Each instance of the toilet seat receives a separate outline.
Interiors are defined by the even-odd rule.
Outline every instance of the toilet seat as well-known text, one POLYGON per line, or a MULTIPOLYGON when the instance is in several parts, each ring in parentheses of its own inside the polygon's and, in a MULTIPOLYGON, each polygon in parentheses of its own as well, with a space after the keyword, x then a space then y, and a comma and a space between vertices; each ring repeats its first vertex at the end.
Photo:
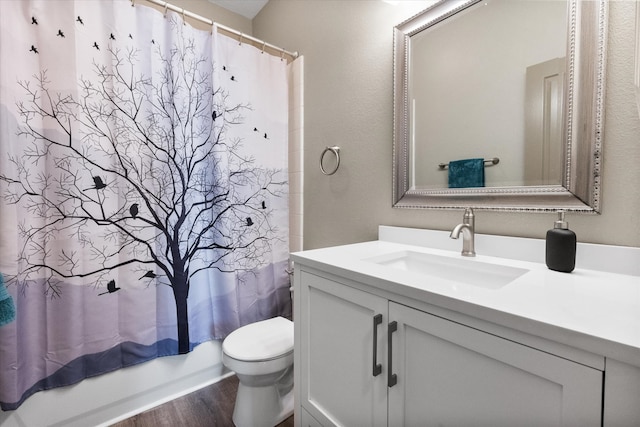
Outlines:
POLYGON ((293 413, 293 355, 294 337, 293 322, 281 317, 270 319, 246 325, 234 331, 225 338, 222 345, 222 361, 225 367, 236 374, 239 381, 232 420, 237 427, 269 427, 279 424, 293 413))
POLYGON ((294 343, 293 334, 293 322, 282 317, 275 317, 275 318, 253 323, 242 327, 236 330, 226 337, 223 343, 223 351, 227 356, 240 361, 263 361, 270 360, 282 357, 293 352, 294 343))

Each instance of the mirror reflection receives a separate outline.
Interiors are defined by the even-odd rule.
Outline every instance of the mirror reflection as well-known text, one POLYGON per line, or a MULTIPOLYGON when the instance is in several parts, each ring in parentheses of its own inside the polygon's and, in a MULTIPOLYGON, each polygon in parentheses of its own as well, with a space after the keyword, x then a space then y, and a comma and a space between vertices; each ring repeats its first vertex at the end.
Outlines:
POLYGON ((567 26, 567 1, 494 0, 482 2, 412 36, 409 63, 409 93, 412 127, 411 186, 416 189, 435 188, 493 187, 535 185, 561 185, 565 150, 563 137, 567 26))
POLYGON ((557 210, 599 212, 603 137, 604 98, 608 0, 439 0, 421 13, 394 27, 394 102, 393 207, 449 209, 465 207, 496 210, 539 211, 557 210))

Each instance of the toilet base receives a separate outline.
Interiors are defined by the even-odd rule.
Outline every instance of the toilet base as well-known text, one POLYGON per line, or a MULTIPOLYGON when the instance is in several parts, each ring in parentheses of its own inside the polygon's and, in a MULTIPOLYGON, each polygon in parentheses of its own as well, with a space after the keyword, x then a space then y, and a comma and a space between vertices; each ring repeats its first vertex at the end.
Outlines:
POLYGON ((280 397, 278 384, 261 387, 249 387, 239 383, 238 388, 233 415, 233 421, 236 427, 273 427, 280 423, 293 414, 294 399, 292 389, 285 396, 280 397))

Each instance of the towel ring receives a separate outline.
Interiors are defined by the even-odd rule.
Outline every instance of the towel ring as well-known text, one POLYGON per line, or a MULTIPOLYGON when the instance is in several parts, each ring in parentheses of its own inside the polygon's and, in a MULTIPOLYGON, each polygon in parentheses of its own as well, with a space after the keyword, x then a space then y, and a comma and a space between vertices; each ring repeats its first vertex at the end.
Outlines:
POLYGON ((340 165, 340 154, 339 156, 340 146, 332 146, 330 147, 326 147, 322 153, 320 159, 320 168, 323 174, 328 176, 336 173, 340 165), (336 163, 335 167, 332 171, 328 172, 324 169, 323 162, 326 152, 331 152, 335 155, 336 159, 336 163))

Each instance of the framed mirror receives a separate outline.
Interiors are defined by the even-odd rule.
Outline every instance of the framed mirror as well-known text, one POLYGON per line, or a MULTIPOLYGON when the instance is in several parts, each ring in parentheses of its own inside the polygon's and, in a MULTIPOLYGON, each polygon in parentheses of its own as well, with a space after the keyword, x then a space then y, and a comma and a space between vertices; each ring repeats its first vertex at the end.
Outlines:
POLYGON ((636 101, 638 109, 640 115, 640 4, 636 3, 636 30, 635 61, 634 84, 636 97, 636 101))
POLYGON ((600 208, 607 22, 607 0, 584 1, 574 0, 439 0, 427 9, 394 28, 394 104, 393 207, 449 209, 467 207, 479 209, 519 211, 547 211, 558 210, 597 213, 600 208))

